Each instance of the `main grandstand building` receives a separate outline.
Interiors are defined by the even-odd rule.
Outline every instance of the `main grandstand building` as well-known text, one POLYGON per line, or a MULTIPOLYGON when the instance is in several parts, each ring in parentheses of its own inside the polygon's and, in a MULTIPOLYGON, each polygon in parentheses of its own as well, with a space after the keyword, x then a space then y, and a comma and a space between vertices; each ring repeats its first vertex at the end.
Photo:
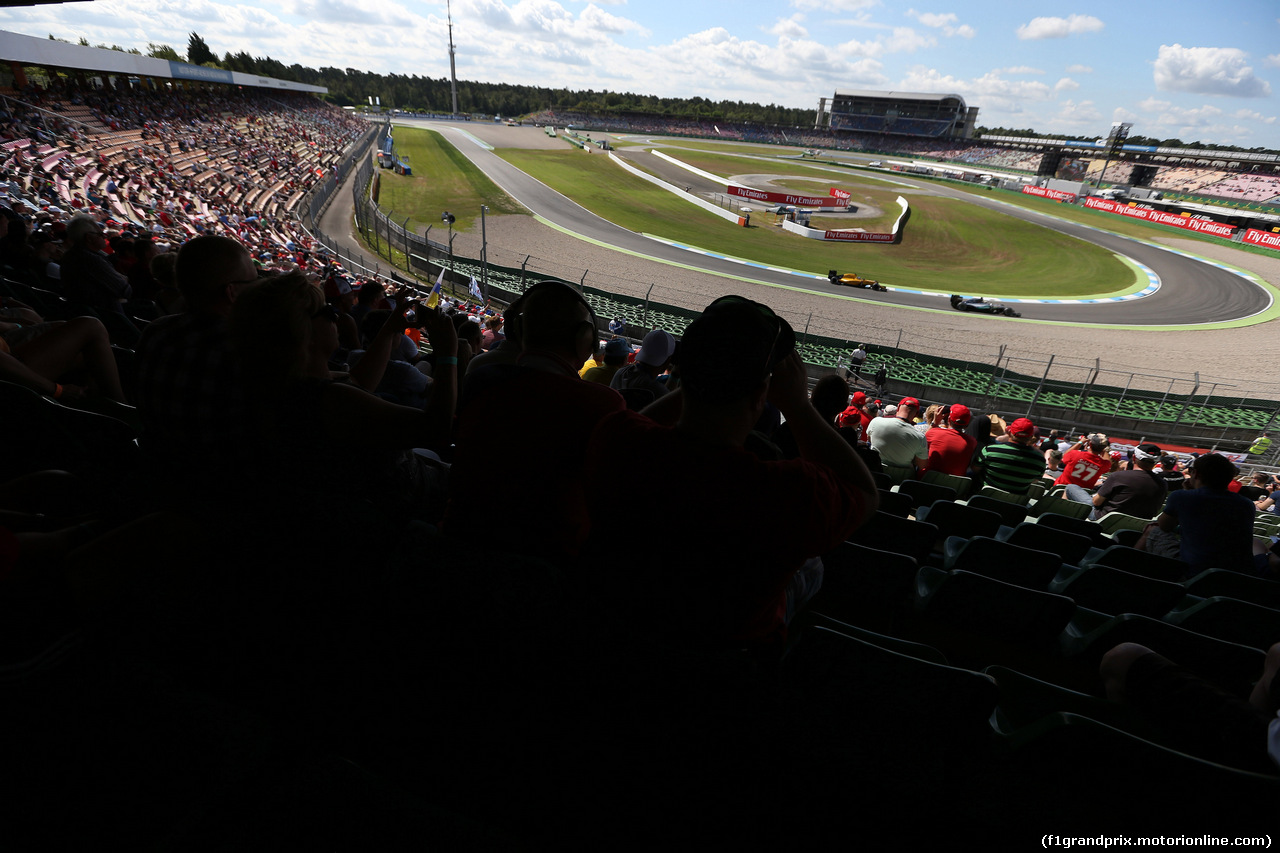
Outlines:
POLYGON ((841 130, 929 137, 972 138, 978 112, 978 107, 968 107, 963 97, 957 94, 945 94, 860 90, 834 92, 829 111, 825 109, 825 98, 820 103, 815 127, 823 125, 824 112, 831 130, 841 130))

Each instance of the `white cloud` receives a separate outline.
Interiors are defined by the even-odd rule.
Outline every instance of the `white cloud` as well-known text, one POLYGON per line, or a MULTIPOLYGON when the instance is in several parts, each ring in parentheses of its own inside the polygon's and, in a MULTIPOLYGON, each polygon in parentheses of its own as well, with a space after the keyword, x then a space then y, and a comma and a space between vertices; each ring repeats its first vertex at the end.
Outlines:
POLYGON ((884 42, 885 53, 910 53, 922 48, 932 47, 937 44, 936 39, 931 36, 918 33, 913 29, 908 27, 895 27, 890 35, 884 42))
POLYGON ((891 32, 879 34, 872 40, 853 40, 842 43, 833 48, 822 47, 826 50, 833 50, 848 56, 859 56, 869 58, 879 58, 888 54, 914 52, 920 49, 936 46, 937 41, 931 36, 921 34, 908 27, 894 27, 891 32))
POLYGON ((1054 91, 1057 92, 1072 91, 1077 90, 1081 87, 1076 81, 1070 78, 1065 77, 1058 80, 1054 86, 1054 91))
POLYGON ((1092 16, 1076 14, 1067 18, 1055 17, 1036 17, 1026 24, 1019 26, 1016 31, 1019 39, 1026 40, 1036 40, 1050 38, 1063 38, 1069 35, 1101 31, 1106 25, 1099 19, 1092 16))
POLYGON ((1068 125, 1070 129, 1090 129, 1101 124, 1103 117, 1092 100, 1086 100, 1078 102, 1067 99, 1062 102, 1060 108, 1053 116, 1051 120, 1054 126, 1068 125))
POLYGON ((786 37, 794 39, 801 39, 809 37, 809 31, 800 23, 804 18, 803 13, 798 13, 788 18, 780 19, 772 26, 764 30, 769 34, 781 37, 786 37))
POLYGON ((791 0, 791 6, 803 10, 815 10, 825 12, 854 12, 872 8, 881 4, 879 0, 791 0))
POLYGON ((918 12, 914 9, 909 9, 906 13, 907 17, 916 18, 922 25, 935 29, 940 29, 946 37, 959 36, 966 38, 973 38, 976 34, 976 30, 968 25, 957 25, 958 17, 953 13, 936 13, 918 12))
POLYGON ((1280 53, 1269 55, 1264 59, 1264 64, 1271 67, 1280 67, 1280 53))
POLYGON ((1265 124, 1272 124, 1276 122, 1276 116, 1265 116, 1259 112, 1246 109, 1241 109, 1231 114, 1232 118, 1243 120, 1247 120, 1260 121, 1265 124))
POLYGON ((1236 48, 1184 47, 1179 44, 1160 46, 1154 66, 1154 82, 1159 91, 1175 91, 1239 97, 1264 97, 1271 93, 1270 83, 1254 76, 1252 68, 1246 64, 1248 54, 1236 48))
POLYGON ((1090 66, 1081 64, 1068 65, 1065 71, 1070 74, 1083 74, 1092 73, 1094 69, 1090 66))
POLYGON ((1046 73, 1044 70, 1035 68, 1030 66, 1014 66, 1002 69, 1002 73, 1015 74, 1026 74, 1043 75, 1046 73))
POLYGON ((967 80, 945 75, 935 69, 915 65, 902 79, 899 85, 903 90, 938 93, 962 93, 967 103, 981 107, 984 112, 993 112, 999 114, 1018 114, 1024 112, 1024 103, 1050 101, 1053 95, 1051 88, 1041 81, 1004 79, 998 69, 976 78, 967 80))

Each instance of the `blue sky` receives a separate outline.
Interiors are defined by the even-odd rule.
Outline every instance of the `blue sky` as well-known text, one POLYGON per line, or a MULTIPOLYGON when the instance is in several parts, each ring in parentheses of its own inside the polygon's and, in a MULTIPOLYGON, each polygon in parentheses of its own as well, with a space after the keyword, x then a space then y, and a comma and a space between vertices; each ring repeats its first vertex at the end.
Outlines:
MULTIPOLYGON (((809 107, 837 89, 861 88, 956 93, 980 108, 979 123, 1090 138, 1105 134, 1114 120, 1133 121, 1135 135, 1280 149, 1280 3, 1271 0, 1213 3, 1170 0, 1158 3, 922 2, 891 3, 880 0, 781 0, 774 2, 703 0, 455 0, 453 10, 458 78, 682 97, 695 96, 809 107)), ((219 54, 242 51, 291 63, 439 77, 449 74, 444 3, 403 0, 281 0, 261 3, 212 0, 99 0, 0 10, 0 29, 146 49, 147 43, 169 44, 183 54, 193 29, 219 54)))

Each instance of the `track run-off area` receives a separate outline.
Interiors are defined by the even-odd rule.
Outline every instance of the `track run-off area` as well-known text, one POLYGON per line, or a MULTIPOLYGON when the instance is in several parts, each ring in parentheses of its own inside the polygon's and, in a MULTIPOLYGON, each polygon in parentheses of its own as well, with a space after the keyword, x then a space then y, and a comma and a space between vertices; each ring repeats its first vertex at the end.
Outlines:
MULTIPOLYGON (((1239 251, 1240 266, 1211 259, 1187 250, 1115 233, 1054 215, 1059 206, 1047 201, 1033 208, 1000 200, 1002 193, 976 194, 955 189, 940 181, 919 180, 904 172, 853 173, 837 166, 827 166, 834 180, 868 176, 915 195, 932 195, 984 208, 1093 244, 1117 256, 1133 271, 1133 286, 1120 291, 1067 299, 1035 296, 1033 287, 1019 295, 989 294, 1017 308, 1022 318, 1001 318, 1000 322, 1159 330, 1231 328, 1256 324, 1280 317, 1274 286, 1244 267, 1252 256, 1239 251)), ((727 256, 714 247, 690 245, 633 231, 605 220, 493 153, 495 148, 545 147, 549 140, 541 129, 431 120, 397 120, 396 125, 436 130, 500 188, 549 226, 574 238, 658 263, 816 296, 874 302, 909 310, 949 312, 948 293, 911 287, 909 282, 885 281, 891 289, 886 293, 836 286, 811 271, 800 271, 727 256)), ((656 147, 679 160, 684 139, 619 134, 619 141, 636 143, 617 152, 667 182, 697 192, 724 192, 723 188, 646 151, 656 147)), ((789 160, 767 155, 767 145, 760 155, 735 153, 743 162, 742 172, 784 177, 789 160)), ((872 155, 824 152, 822 156, 863 163, 876 158, 872 155)), ((806 172, 825 169, 820 163, 804 161, 806 172)), ((689 216, 711 216, 690 203, 689 216)), ((743 143, 734 143, 734 152, 743 151, 743 143)), ((911 240, 910 222, 903 240, 911 240)), ((603 151, 581 156, 604 157, 603 151)), ((687 153, 709 153, 705 147, 687 153)))

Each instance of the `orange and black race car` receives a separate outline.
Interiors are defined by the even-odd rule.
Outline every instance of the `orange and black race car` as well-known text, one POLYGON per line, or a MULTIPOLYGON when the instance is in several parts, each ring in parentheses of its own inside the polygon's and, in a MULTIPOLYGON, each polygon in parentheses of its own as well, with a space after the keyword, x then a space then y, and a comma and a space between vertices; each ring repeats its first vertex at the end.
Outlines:
POLYGON ((828 274, 829 281, 833 284, 856 287, 881 292, 887 292, 887 288, 879 283, 878 280, 870 280, 862 278, 855 273, 846 273, 842 275, 837 270, 830 270, 828 274))

